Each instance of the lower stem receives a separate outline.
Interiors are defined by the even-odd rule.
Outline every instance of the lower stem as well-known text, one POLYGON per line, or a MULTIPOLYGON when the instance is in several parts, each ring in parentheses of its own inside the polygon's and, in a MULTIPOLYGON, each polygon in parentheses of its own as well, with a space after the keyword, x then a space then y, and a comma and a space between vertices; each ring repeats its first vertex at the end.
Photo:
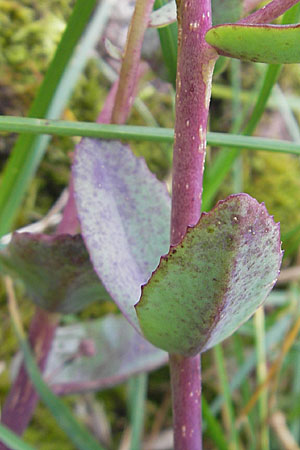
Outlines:
POLYGON ((180 355, 169 354, 169 358, 171 378, 172 395, 173 415, 174 450, 202 450, 202 429, 201 396, 201 370, 200 355, 193 357, 184 357, 180 355))
MULTIPOLYGON (((38 396, 31 382, 23 363, 21 367, 4 404, 1 414, 1 423, 9 428, 18 435, 22 434, 26 428, 30 420, 38 399, 38 396)), ((56 314, 51 314, 38 308, 37 309, 30 327, 29 338, 30 343, 35 353, 38 365, 41 371, 44 369, 51 346, 53 338, 57 325, 59 316, 56 314)), ((6 450, 8 447, 4 444, 0 442, 0 450, 6 450)))

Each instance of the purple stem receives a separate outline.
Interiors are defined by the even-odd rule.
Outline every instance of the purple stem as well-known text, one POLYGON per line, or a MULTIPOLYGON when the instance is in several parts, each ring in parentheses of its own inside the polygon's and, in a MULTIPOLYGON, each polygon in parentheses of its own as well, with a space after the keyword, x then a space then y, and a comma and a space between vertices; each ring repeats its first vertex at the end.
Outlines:
POLYGON ((280 16, 286 11, 299 2, 299 0, 274 0, 262 8, 256 11, 237 23, 248 24, 260 24, 269 23, 280 16))
POLYGON ((68 190, 68 199, 64 209, 63 216, 60 223, 58 224, 55 235, 57 235, 66 233, 74 235, 78 232, 80 226, 78 221, 76 207, 74 195, 74 189, 73 182, 72 178, 70 178, 68 190))
MULTIPOLYGON (((28 376, 23 363, 20 368, 17 376, 5 401, 1 414, 1 423, 8 427, 14 432, 19 435, 23 433, 27 426, 31 418, 36 406, 38 400, 38 396, 28 376)), ((37 308, 30 326, 29 337, 29 341, 35 352, 37 363, 43 372, 47 361, 47 357, 50 350, 52 342, 58 322, 59 316, 55 314, 51 314, 38 308, 37 308)), ((10 449, 5 444, 0 442, 0 450, 5 450, 10 449)))
POLYGON ((185 358, 179 355, 172 355, 170 358, 170 364, 172 391, 173 421, 174 445, 174 450, 200 450, 202 446, 201 390, 201 378, 200 355, 193 358, 185 358))
MULTIPOLYGON (((206 146, 206 136, 213 69, 218 54, 205 41, 205 34, 211 26, 211 0, 182 0, 177 3, 178 13, 178 55, 176 89, 176 111, 172 195, 171 244, 176 245, 181 241, 186 232, 187 226, 194 226, 200 218, 204 166, 206 146)), ((186 357, 169 354, 173 405, 174 439, 174 450, 202 450, 201 390, 201 374, 200 355, 193 357, 186 357)))
POLYGON ((210 0, 182 0, 179 5, 178 14, 179 37, 178 46, 178 56, 176 90, 176 114, 173 168, 172 199, 171 245, 177 245, 186 233, 187 226, 193 226, 199 221, 202 196, 203 174, 206 146, 206 133, 210 99, 212 74, 217 55, 214 49, 205 42, 205 34, 211 27, 211 11, 210 0))
POLYGON ((134 95, 137 85, 138 75, 140 64, 140 59, 142 46, 145 32, 147 29, 151 12, 153 8, 154 0, 137 0, 134 12, 129 29, 120 73, 118 89, 112 116, 112 123, 123 124, 127 121, 134 99, 134 95))

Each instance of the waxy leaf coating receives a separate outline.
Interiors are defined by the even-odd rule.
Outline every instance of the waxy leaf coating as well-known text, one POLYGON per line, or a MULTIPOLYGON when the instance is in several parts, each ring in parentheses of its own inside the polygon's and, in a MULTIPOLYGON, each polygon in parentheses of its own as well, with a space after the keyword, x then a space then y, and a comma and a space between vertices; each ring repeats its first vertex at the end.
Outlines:
POLYGON ((103 389, 120 383, 137 373, 153 370, 167 362, 168 357, 166 353, 150 344, 139 334, 135 330, 122 315, 109 315, 104 318, 83 323, 79 323, 58 328, 52 347, 47 364, 45 375, 50 381, 53 389, 56 393, 65 394, 103 389), (84 351, 87 347, 88 352, 84 351))
POLYGON ((104 285, 123 313, 136 329, 140 330, 134 307, 141 295, 141 285, 148 281, 153 270, 157 267, 161 255, 167 252, 169 247, 170 211, 170 198, 164 184, 158 181, 154 175, 148 169, 144 160, 133 155, 129 147, 117 141, 104 141, 85 139, 80 144, 74 160, 73 173, 76 203, 83 236, 96 272, 104 285))
POLYGON ((6 250, 0 253, 0 272, 6 273, 19 278, 24 282, 28 291, 36 305, 51 312, 72 313, 79 311, 93 301, 102 300, 112 300, 101 283, 91 264, 89 256, 81 236, 62 235, 54 236, 26 233, 14 233, 12 240, 6 250))
POLYGON ((142 330, 146 338, 155 345, 171 353, 179 353, 187 356, 191 356, 208 349, 232 334, 244 321, 248 319, 265 299, 276 281, 279 271, 282 255, 280 244, 279 224, 275 224, 273 218, 268 215, 265 205, 258 202, 246 194, 238 194, 218 203, 216 207, 208 214, 204 213, 196 226, 188 229, 181 243, 171 248, 168 254, 162 257, 158 267, 147 284, 143 286, 141 299, 136 308, 142 330))
POLYGON ((226 24, 211 28, 206 34, 206 41, 217 50, 219 54, 247 61, 259 62, 271 64, 277 64, 300 63, 300 25, 287 25, 283 26, 271 25, 226 24))

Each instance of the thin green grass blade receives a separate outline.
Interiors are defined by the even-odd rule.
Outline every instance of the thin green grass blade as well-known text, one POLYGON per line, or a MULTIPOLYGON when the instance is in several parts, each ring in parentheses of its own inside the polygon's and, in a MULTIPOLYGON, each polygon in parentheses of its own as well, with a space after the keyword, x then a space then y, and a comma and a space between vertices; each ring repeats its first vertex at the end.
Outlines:
MULTIPOLYGON (((265 317, 264 308, 262 305, 256 312, 254 316, 255 341, 255 345, 257 357, 256 368, 257 383, 258 385, 264 382, 267 376, 267 359, 265 341, 265 317)), ((260 426, 259 447, 263 450, 268 450, 270 445, 270 441, 268 419, 269 410, 268 397, 268 390, 267 388, 261 393, 258 404, 260 422, 260 426)))
MULTIPOLYGON (((25 135, 18 138, 3 174, 0 189, 0 236, 9 231, 15 216, 18 207, 25 193, 26 188, 44 154, 44 150, 40 140, 45 138, 37 137, 30 135, 25 135)), ((56 52, 29 112, 29 117, 45 117, 49 108, 57 86, 72 55, 74 50, 94 8, 97 0, 77 0, 65 31, 56 52)))
POLYGON ((14 325, 16 333, 24 358, 24 362, 29 375, 34 386, 40 397, 51 412, 61 429, 66 433, 77 449, 82 450, 105 450, 94 438, 83 425, 80 424, 74 417, 69 409, 48 387, 43 380, 40 372, 37 366, 27 341, 23 339, 16 326, 14 325))
POLYGON ((128 403, 131 429, 130 442, 129 450, 138 450, 142 448, 142 441, 144 425, 145 411, 147 393, 148 375, 145 373, 143 373, 131 378, 128 383, 129 393, 128 403))
MULTIPOLYGON (((233 342, 235 355, 239 368, 243 367, 246 361, 245 357, 244 344, 239 334, 235 333, 233 336, 233 342)), ((257 447, 255 431, 255 419, 253 411, 247 416, 248 422, 249 432, 251 440, 250 446, 249 450, 255 450, 257 447)), ((251 390, 248 377, 245 377, 241 385, 241 392, 243 404, 247 404, 251 396, 251 390)))
POLYGON ((0 442, 2 442, 6 445, 12 450, 35 450, 34 448, 25 442, 18 436, 15 434, 9 429, 0 423, 0 442))
MULTIPOLYGON (((213 200, 217 192, 225 178, 231 169, 235 160, 240 155, 240 149, 233 148, 226 152, 220 151, 212 166, 208 168, 205 180, 206 186, 204 184, 203 195, 203 209, 208 210, 211 208, 213 200)), ((270 65, 266 72, 263 84, 259 93, 258 98, 248 123, 242 135, 251 135, 254 131, 262 116, 270 95, 272 88, 276 81, 279 75, 281 67, 280 65, 270 65)))
MULTIPOLYGON (((80 136, 85 137, 100 138, 108 140, 126 140, 173 143, 174 138, 174 130, 169 128, 117 125, 98 124, 85 122, 74 122, 55 120, 48 120, 28 118, 23 118, 7 116, 0 116, 0 131, 6 131, 39 134, 53 134, 63 136, 80 136)), ((300 144, 288 141, 246 136, 234 134, 211 132, 207 134, 207 141, 209 145, 214 146, 233 147, 239 149, 259 150, 266 151, 288 153, 300 155, 300 144)))
POLYGON ((219 423, 212 413, 208 404, 204 396, 202 394, 202 410, 203 418, 205 422, 206 426, 206 431, 207 433, 216 445, 218 450, 228 450, 228 444, 227 440, 219 423))
MULTIPOLYGON (((177 21, 165 27, 158 29, 162 52, 164 61, 167 68, 169 76, 169 80, 172 84, 175 89, 176 85, 176 80, 177 58, 177 40, 178 30, 177 21)), ((168 3, 168 0, 156 0, 155 2, 154 9, 157 9, 168 3)))
MULTIPOLYGON (((287 314, 282 317, 278 319, 272 327, 267 331, 266 338, 266 349, 271 355, 273 348, 281 342, 290 326, 291 322, 291 315, 287 314)), ((247 358, 244 363, 240 366, 238 370, 230 382, 230 395, 232 396, 235 390, 239 388, 246 378, 251 372, 255 368, 256 362, 256 356, 255 351, 251 351, 247 356, 247 358)), ((216 415, 220 410, 225 400, 224 395, 220 395, 210 404, 212 414, 216 415)))
POLYGON ((282 240, 285 244, 285 256, 288 256, 292 254, 298 249, 300 240, 300 224, 294 227, 294 228, 287 232, 282 235, 282 240))
POLYGON ((217 344, 213 349, 216 363, 217 369, 221 390, 224 396, 225 402, 225 407, 226 413, 230 428, 230 448, 237 450, 239 449, 239 441, 237 429, 235 425, 235 416, 229 384, 226 371, 223 350, 221 344, 217 344))
MULTIPOLYGON (((293 375, 292 392, 293 398, 295 399, 299 398, 300 394, 300 379, 299 375, 300 371, 300 352, 298 346, 297 349, 296 354, 293 359, 292 364, 293 375)), ((300 424, 299 415, 291 422, 291 431, 297 443, 300 441, 300 424)), ((292 294, 295 299, 297 299, 297 306, 298 312, 300 311, 299 290, 297 286, 292 286, 292 294)))

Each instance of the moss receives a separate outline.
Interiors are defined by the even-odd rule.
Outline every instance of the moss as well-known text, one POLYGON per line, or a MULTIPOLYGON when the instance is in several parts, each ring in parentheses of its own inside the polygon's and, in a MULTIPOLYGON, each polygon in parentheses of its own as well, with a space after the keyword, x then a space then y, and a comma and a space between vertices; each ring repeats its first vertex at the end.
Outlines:
POLYGON ((76 88, 69 105, 77 120, 82 121, 96 121, 98 115, 102 104, 104 103, 109 86, 100 71, 95 60, 91 59, 88 62, 86 67, 77 84, 76 88))
MULTIPOLYGON (((245 152, 243 155, 243 168, 244 187, 243 191, 254 197, 260 202, 264 202, 268 210, 269 214, 274 215, 274 221, 280 222, 281 232, 281 236, 300 225, 300 199, 299 195, 300 187, 300 159, 296 156, 285 154, 278 154, 267 152, 245 152)), ((218 194, 218 199, 224 198, 233 192, 232 176, 229 176, 218 194)), ((283 247, 286 251, 292 244, 294 252, 299 245, 300 239, 299 231, 293 238, 283 242, 283 247)))
POLYGON ((270 214, 273 214, 275 220, 281 222, 281 232, 284 233, 290 230, 300 223, 300 199, 299 195, 300 189, 300 180, 299 176, 300 170, 300 162, 299 158, 289 155, 260 152, 253 157, 248 156, 246 160, 244 178, 245 176, 245 190, 260 202, 264 201, 270 214))

